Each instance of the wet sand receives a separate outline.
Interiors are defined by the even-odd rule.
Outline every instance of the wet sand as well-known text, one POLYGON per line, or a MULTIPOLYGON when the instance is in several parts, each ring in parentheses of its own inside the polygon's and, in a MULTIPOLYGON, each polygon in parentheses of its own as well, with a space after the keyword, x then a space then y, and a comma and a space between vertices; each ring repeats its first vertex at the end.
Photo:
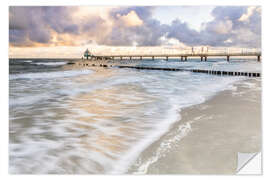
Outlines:
POLYGON ((237 152, 252 153, 261 151, 261 81, 257 79, 250 79, 238 83, 233 86, 237 87, 233 90, 226 90, 213 97, 209 100, 202 104, 193 106, 185 109, 181 112, 182 118, 178 123, 174 124, 171 130, 160 139, 143 152, 139 158, 130 169, 128 173, 151 174, 236 174, 237 164, 237 152))

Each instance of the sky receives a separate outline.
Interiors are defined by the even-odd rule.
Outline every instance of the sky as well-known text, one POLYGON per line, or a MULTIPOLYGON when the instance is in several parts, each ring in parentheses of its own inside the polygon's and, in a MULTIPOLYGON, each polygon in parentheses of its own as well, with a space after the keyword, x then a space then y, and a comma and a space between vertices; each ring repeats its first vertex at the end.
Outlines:
POLYGON ((215 7, 213 6, 160 6, 156 8, 156 9, 153 13, 153 18, 159 19, 158 20, 162 23, 167 24, 171 24, 172 21, 178 18, 182 20, 183 22, 187 22, 190 27, 198 31, 200 31, 201 24, 205 22, 207 22, 213 20, 213 15, 212 17, 211 12, 215 7))
POLYGON ((261 48, 261 6, 127 6, 35 6, 31 7, 27 6, 11 6, 9 9, 9 57, 68 57, 72 58, 77 57, 81 57, 85 49, 89 48, 92 53, 97 54, 104 54, 108 53, 112 54, 155 51, 171 51, 196 47, 206 46, 212 48, 261 48))

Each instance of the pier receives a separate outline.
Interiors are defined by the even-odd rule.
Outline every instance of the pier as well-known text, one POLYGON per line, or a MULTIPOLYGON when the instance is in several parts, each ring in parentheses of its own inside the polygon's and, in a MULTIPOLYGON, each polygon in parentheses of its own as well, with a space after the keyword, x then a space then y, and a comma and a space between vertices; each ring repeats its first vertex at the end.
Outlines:
POLYGON ((226 50, 227 51, 218 51, 220 52, 212 51, 200 52, 188 51, 184 51, 181 53, 166 53, 156 54, 152 53, 144 54, 133 54, 129 53, 125 54, 112 54, 94 55, 90 53, 88 49, 83 53, 87 60, 88 61, 82 61, 77 64, 83 66, 93 66, 106 68, 110 67, 125 68, 129 68, 141 70, 150 70, 173 71, 187 71, 197 73, 203 73, 207 74, 223 76, 223 75, 230 76, 240 76, 257 77, 261 77, 261 74, 257 72, 239 72, 225 71, 217 70, 195 69, 173 68, 156 67, 134 66, 115 65, 99 64, 93 64, 94 60, 136 60, 141 60, 144 58, 146 58, 154 60, 158 58, 162 58, 167 61, 171 58, 179 58, 179 61, 188 61, 188 58, 194 58, 192 57, 200 58, 200 62, 207 62, 208 58, 215 57, 224 57, 229 63, 231 57, 256 57, 258 62, 262 61, 261 60, 261 51, 246 51, 234 52, 226 50))
POLYGON ((115 55, 117 54, 111 55, 94 55, 93 54, 92 59, 102 60, 106 60, 113 59, 111 60, 120 59, 120 60, 127 59, 131 60, 134 59, 138 59, 142 60, 144 58, 149 58, 153 60, 154 60, 158 58, 163 58, 161 59, 167 60, 170 58, 179 58, 179 61, 186 61, 191 57, 196 57, 201 59, 201 61, 207 61, 209 57, 224 57, 229 62, 231 57, 256 57, 258 62, 262 61, 261 60, 261 52, 256 52, 232 53, 228 53, 224 52, 226 53, 191 53, 171 54, 127 54, 115 55))
POLYGON ((225 58, 229 62, 232 57, 255 57, 259 63, 261 60, 261 49, 247 49, 241 48, 243 49, 237 48, 239 49, 231 48, 207 48, 209 47, 193 48, 188 48, 182 49, 184 48, 174 49, 173 51, 167 50, 158 50, 150 49, 140 50, 140 51, 135 49, 131 51, 124 51, 120 53, 112 51, 113 52, 104 52, 96 53, 90 52, 87 48, 82 58, 93 60, 130 60, 137 59, 135 60, 150 59, 154 60, 157 59, 163 59, 168 61, 170 58, 179 59, 179 61, 188 61, 189 58, 200 58, 201 62, 206 61, 212 57, 216 57, 220 58, 221 57, 225 58))

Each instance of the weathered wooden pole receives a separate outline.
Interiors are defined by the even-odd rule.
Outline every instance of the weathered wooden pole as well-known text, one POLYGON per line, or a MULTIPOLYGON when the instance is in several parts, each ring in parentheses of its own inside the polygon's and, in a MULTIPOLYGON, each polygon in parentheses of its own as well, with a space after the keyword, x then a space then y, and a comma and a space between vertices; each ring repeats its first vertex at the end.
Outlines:
POLYGON ((257 56, 257 61, 260 62, 261 60, 261 56, 259 56, 261 55, 257 56))
POLYGON ((230 60, 230 57, 228 55, 227 57, 227 62, 231 61, 230 60))
POLYGON ((123 58, 121 55, 120 57, 121 61, 123 58))
POLYGON ((152 56, 152 60, 154 60, 154 56, 152 56))
POLYGON ((142 56, 140 56, 140 60, 142 60, 142 56))
POLYGON ((205 63, 207 60, 207 56, 205 56, 205 63))
POLYGON ((166 56, 166 60, 168 61, 168 56, 166 56))
POLYGON ((203 56, 201 56, 201 61, 203 61, 203 56))
POLYGON ((130 56, 130 61, 132 58, 132 56, 130 56))
POLYGON ((181 56, 181 61, 183 61, 183 56, 181 56))
POLYGON ((187 61, 187 56, 185 56, 185 61, 187 61))

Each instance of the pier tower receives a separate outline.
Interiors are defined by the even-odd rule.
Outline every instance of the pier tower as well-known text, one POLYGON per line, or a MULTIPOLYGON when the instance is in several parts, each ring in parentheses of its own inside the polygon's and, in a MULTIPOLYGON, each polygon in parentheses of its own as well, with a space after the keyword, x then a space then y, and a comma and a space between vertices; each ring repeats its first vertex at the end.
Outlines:
POLYGON ((88 58, 92 56, 89 50, 88 51, 88 47, 84 53, 84 57, 87 59, 90 59, 88 58))

